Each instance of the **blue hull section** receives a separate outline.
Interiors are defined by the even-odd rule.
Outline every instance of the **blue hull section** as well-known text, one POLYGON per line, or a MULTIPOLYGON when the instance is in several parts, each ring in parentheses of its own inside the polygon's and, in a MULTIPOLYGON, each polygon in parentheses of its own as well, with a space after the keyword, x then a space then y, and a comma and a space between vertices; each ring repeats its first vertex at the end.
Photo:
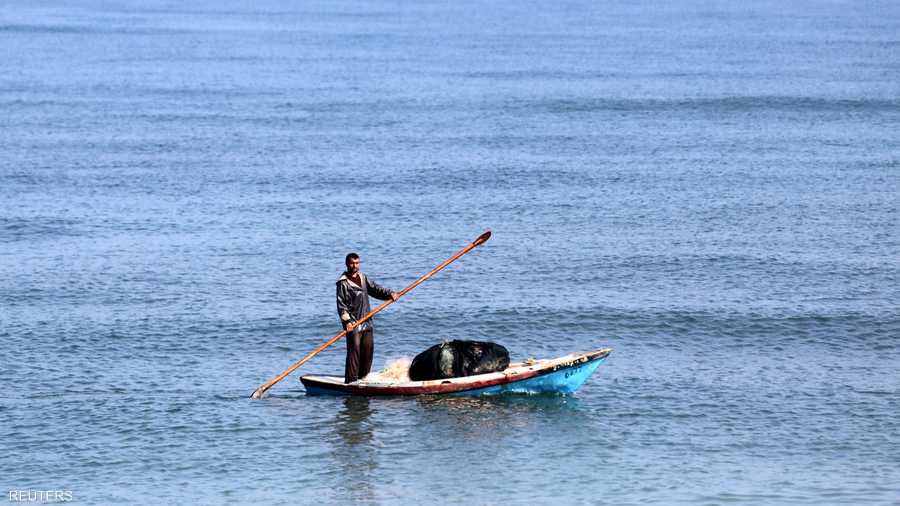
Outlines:
POLYGON ((304 385, 305 390, 307 395, 316 395, 339 396, 347 396, 354 395, 350 393, 338 390, 323 388, 311 385, 304 385))
POLYGON ((570 394, 575 392, 605 359, 598 359, 593 361, 562 369, 543 375, 520 381, 479 389, 456 392, 447 394, 453 396, 468 396, 514 394, 570 394))

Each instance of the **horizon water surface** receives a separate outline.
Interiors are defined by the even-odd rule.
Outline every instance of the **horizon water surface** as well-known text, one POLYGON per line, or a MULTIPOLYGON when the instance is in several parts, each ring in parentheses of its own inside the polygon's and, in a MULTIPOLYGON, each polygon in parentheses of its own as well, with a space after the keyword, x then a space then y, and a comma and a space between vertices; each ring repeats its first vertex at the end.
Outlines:
MULTIPOLYGON (((6 2, 0 14, 0 382, 0 486, 8 490, 69 490, 75 504, 659 504, 670 505, 900 504, 900 261, 900 4, 893 2, 667 2, 461 2, 6 2), (249 393, 339 331, 333 289, 347 251, 360 252, 364 273, 398 290, 488 229, 494 237, 377 316, 375 368, 413 355, 444 339, 486 339, 505 345, 515 361, 611 346, 613 353, 575 396, 357 399, 306 397, 295 373, 258 402, 249 393)), ((297 373, 341 374, 345 347, 339 342, 297 373)))

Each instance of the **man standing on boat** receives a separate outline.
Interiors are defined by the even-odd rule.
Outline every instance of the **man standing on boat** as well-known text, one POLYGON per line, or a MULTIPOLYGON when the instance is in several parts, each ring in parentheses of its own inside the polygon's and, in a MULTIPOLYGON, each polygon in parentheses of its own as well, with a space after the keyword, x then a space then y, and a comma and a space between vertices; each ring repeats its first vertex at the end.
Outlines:
MULTIPOLYGON (((371 296, 381 300, 397 300, 400 296, 391 290, 376 284, 360 271, 360 256, 355 253, 349 253, 345 259, 346 270, 336 282, 336 297, 338 314, 345 331, 371 311, 368 297, 371 296)), ((370 372, 374 350, 374 330, 373 319, 370 318, 346 334, 347 352, 345 366, 345 383, 350 383, 364 377, 370 372)))

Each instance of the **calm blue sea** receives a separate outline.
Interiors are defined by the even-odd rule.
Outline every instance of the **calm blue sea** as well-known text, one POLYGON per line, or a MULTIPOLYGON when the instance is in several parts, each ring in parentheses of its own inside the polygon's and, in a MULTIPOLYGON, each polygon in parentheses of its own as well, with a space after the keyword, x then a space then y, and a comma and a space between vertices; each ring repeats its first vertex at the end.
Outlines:
MULTIPOLYGON (((3 2, 0 13, 0 490, 69 491, 74 504, 474 504, 747 505, 900 504, 900 4, 894 1, 624 2, 574 1, 93 1, 3 2), (250 392, 339 331, 333 289, 347 251, 358 251, 369 277, 398 291, 489 228, 493 238, 378 316, 375 368, 448 339, 486 339, 506 345, 515 361, 612 346, 615 351, 574 397, 336 399, 306 397, 295 373, 257 402, 250 392)), ((298 373, 342 374, 343 341, 304 365, 298 373)))

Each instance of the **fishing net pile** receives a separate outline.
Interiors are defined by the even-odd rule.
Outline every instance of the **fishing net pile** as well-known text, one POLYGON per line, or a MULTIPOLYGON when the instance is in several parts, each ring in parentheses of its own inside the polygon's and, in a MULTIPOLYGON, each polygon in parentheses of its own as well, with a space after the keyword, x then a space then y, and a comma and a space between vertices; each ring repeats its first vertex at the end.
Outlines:
POLYGON ((383 370, 371 373, 365 377, 365 381, 370 382, 408 382, 410 379, 408 374, 411 362, 409 358, 401 358, 389 362, 383 370))
POLYGON ((509 354, 506 348, 496 343, 476 341, 454 340, 434 345, 418 355, 414 358, 409 368, 409 378, 413 381, 422 381, 475 375, 501 371, 507 368, 509 364, 509 354))

